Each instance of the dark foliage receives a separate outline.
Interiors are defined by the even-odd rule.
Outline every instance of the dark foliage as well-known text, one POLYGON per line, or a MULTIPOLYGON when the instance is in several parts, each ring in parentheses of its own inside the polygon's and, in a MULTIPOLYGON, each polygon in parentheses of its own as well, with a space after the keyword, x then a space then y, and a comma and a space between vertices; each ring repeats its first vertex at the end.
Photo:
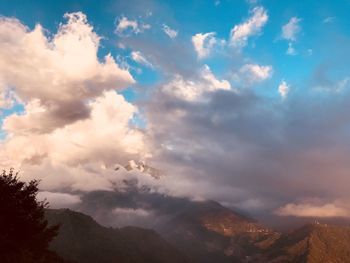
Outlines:
POLYGON ((18 179, 18 175, 12 168, 9 172, 3 171, 0 177, 0 252, 1 262, 60 262, 53 254, 47 250, 50 242, 58 233, 58 226, 48 226, 48 222, 45 218, 44 210, 48 203, 37 201, 36 196, 38 192, 38 181, 34 180, 28 183, 22 182, 18 179))

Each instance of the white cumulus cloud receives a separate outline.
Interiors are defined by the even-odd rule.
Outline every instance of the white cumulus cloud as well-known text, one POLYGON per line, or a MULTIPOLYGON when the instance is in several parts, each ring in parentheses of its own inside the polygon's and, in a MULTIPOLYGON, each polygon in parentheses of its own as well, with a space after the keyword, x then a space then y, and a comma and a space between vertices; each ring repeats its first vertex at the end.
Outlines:
POLYGON ((246 64, 241 67, 240 72, 239 72, 241 77, 242 76, 246 82, 250 83, 254 83, 262 81, 267 79, 271 77, 273 72, 272 66, 269 65, 265 66, 260 65, 256 64, 246 64))
POLYGON ((208 57, 212 51, 215 45, 219 43, 222 43, 222 41, 217 40, 215 36, 217 34, 214 32, 210 32, 208 33, 198 33, 193 36, 192 37, 192 43, 194 47, 197 54, 198 58, 202 59, 208 57))
POLYGON ((256 35, 260 33, 263 26, 267 23, 268 19, 268 15, 266 10, 262 7, 255 7, 250 11, 251 15, 246 21, 240 24, 233 26, 235 27, 231 30, 230 37, 230 42, 233 47, 241 48, 247 45, 247 42, 250 36, 256 35))
POLYGON ((100 38, 93 30, 92 26, 88 24, 86 16, 82 13, 78 13, 66 14, 67 23, 61 24, 56 34, 51 38, 47 38, 42 27, 38 24, 34 30, 30 30, 16 19, 2 17, 0 21, 0 82, 3 93, 10 88, 25 106, 27 114, 12 116, 5 121, 5 128, 15 133, 35 132, 40 133, 48 132, 80 119, 88 118, 89 108, 86 102, 101 95, 105 90, 122 89, 135 82, 128 71, 120 68, 111 55, 105 56, 104 61, 100 62, 97 56, 100 38))
MULTIPOLYGON (((44 191, 59 192, 60 188, 80 190, 112 189, 117 177, 113 170, 115 163, 124 163, 131 159, 138 159, 147 155, 145 151, 144 133, 139 129, 131 126, 130 123, 138 112, 137 108, 116 92, 134 83, 134 79, 128 71, 120 67, 114 60, 112 56, 108 54, 101 62, 97 56, 100 38, 94 31, 83 13, 79 12, 65 15, 67 22, 60 25, 57 33, 48 38, 39 24, 33 31, 14 18, 0 18, 0 80, 2 92, 10 92, 11 96, 18 98, 16 103, 23 103, 24 113, 16 112, 4 118, 2 128, 7 136, 0 143, 0 164, 4 169, 12 167, 22 170, 21 176, 26 179, 45 179, 40 185, 44 191)), ((51 194, 49 198, 56 198, 58 194, 51 194)))

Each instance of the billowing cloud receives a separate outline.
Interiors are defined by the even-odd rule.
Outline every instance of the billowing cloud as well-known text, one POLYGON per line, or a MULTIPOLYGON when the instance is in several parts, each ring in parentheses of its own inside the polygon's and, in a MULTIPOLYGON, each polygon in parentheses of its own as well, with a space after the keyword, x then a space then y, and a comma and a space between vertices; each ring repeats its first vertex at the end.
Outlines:
POLYGON ((32 31, 15 19, 2 17, 0 20, 0 81, 2 89, 11 89, 26 107, 26 115, 14 115, 5 120, 5 129, 13 133, 24 133, 28 132, 45 133, 89 116, 90 112, 86 101, 101 95, 105 90, 122 89, 135 82, 129 72, 119 67, 109 53, 101 64, 97 56, 100 38, 93 30, 92 26, 88 24, 86 16, 81 12, 64 15, 68 21, 60 26, 57 33, 51 38, 47 38, 42 27, 38 25, 32 31))
MULTIPOLYGON (((139 158, 139 154, 144 150, 143 136, 142 132, 129 127, 129 123, 137 109, 125 100, 122 96, 117 94, 113 90, 105 93, 90 104, 91 114, 89 118, 75 122, 62 128, 56 130, 48 134, 37 134, 35 133, 22 135, 16 134, 4 141, 0 152, 2 164, 8 166, 19 166, 26 167, 25 172, 30 174, 33 169, 33 175, 43 173, 43 175, 46 168, 52 174, 52 178, 48 177, 47 180, 54 180, 55 174, 59 174, 61 169, 69 169, 70 166, 72 171, 77 174, 73 177, 83 181, 83 174, 88 173, 96 174, 105 172, 103 167, 109 167, 110 170, 118 162, 125 163, 131 158, 139 158), (36 169, 28 168, 33 165, 37 165, 36 169), (73 170, 75 166, 77 170, 73 170)), ((100 187, 97 179, 96 181, 90 183, 95 184, 96 189, 105 189, 105 186, 100 187)), ((89 188, 87 181, 88 175, 85 175, 86 182, 82 184, 82 188, 89 188)), ((108 182, 102 185, 110 185, 108 182)))
POLYGON ((256 35, 260 33, 263 26, 267 23, 268 19, 267 11, 262 7, 254 7, 250 12, 251 16, 244 22, 240 24, 234 26, 230 34, 230 44, 234 47, 241 48, 247 45, 247 44, 249 37, 256 35))
MULTIPOLYGON (((48 39, 39 24, 32 31, 15 19, 0 18, 0 77, 2 86, 17 98, 17 103, 24 103, 24 113, 16 112, 4 118, 2 127, 8 136, 1 142, 0 161, 3 168, 15 167, 22 170, 21 176, 27 179, 44 179, 41 185, 43 190, 55 193, 62 189, 73 191, 79 190, 83 191, 113 189, 113 184, 122 181, 113 169, 116 164, 125 163, 131 159, 138 159, 147 155, 143 132, 131 124, 138 111, 137 107, 128 102, 115 91, 125 88, 135 82, 127 70, 120 68, 111 55, 107 55, 101 63, 97 57, 100 38, 88 23, 85 15, 79 12, 65 15, 68 21, 60 26, 57 33, 48 39)), ((54 193, 49 197, 56 198, 54 193)))
POLYGON ((210 32, 208 33, 199 33, 193 36, 192 37, 192 42, 198 57, 200 59, 208 57, 212 51, 215 46, 221 42, 222 44, 222 41, 216 39, 215 35, 217 34, 214 32, 210 32))
POLYGON ((322 204, 324 205, 318 205, 306 203, 294 204, 295 203, 290 203, 276 210, 276 214, 280 216, 284 216, 307 217, 321 218, 334 217, 350 217, 350 211, 342 207, 340 207, 332 203, 322 204))
POLYGON ((172 39, 176 38, 178 34, 178 31, 175 30, 169 27, 169 26, 165 24, 164 23, 162 28, 165 34, 167 35, 172 39))

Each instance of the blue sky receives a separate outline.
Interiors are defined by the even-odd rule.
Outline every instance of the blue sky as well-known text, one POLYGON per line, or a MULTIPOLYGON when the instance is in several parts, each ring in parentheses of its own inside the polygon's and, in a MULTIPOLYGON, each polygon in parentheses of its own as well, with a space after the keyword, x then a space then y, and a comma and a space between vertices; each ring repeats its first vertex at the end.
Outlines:
POLYGON ((123 175, 114 173, 114 167, 132 159, 145 161, 166 172, 166 179, 153 182, 133 174, 140 183, 151 184, 155 191, 198 198, 211 198, 256 214, 265 213, 293 216, 310 215, 310 211, 321 211, 317 216, 326 217, 337 216, 350 218, 349 176, 350 122, 348 115, 350 96, 350 22, 348 18, 350 1, 279 1, 275 0, 149 1, 134 0, 122 1, 33 1, 0 0, 0 82, 1 132, 0 165, 20 168, 27 173, 27 178, 43 178, 42 188, 47 192, 75 194, 80 191, 110 190, 122 183, 123 175), (323 213, 330 207, 334 208, 331 212, 323 213))
MULTIPOLYGON (((350 34, 350 22, 347 18, 350 2, 346 1, 274 1, 144 1, 12 1, 1 0, 0 11, 2 15, 16 17, 31 28, 38 22, 51 32, 55 32, 62 21, 63 13, 81 11, 87 15, 89 22, 93 24, 96 32, 103 38, 99 52, 101 57, 110 51, 114 56, 120 55, 126 57, 130 56, 131 49, 123 50, 117 48, 117 44, 120 39, 114 32, 115 26, 119 18, 124 16, 131 20, 138 20, 151 25, 151 29, 146 32, 143 40, 156 41, 160 46, 164 41, 167 46, 169 41, 164 35, 161 25, 165 24, 179 32, 178 37, 172 41, 181 42, 184 47, 191 48, 191 37, 197 33, 216 32, 217 38, 228 40, 232 27, 241 23, 249 17, 249 10, 256 6, 261 6, 265 8, 269 16, 268 21, 259 34, 250 38, 247 45, 241 52, 241 59, 247 59, 254 63, 273 66, 273 73, 271 78, 263 85, 276 86, 283 78, 294 87, 293 91, 307 89, 310 81, 310 77, 319 65, 330 63, 338 63, 338 59, 349 55, 343 45, 339 47, 341 41, 350 34), (293 56, 287 55, 288 41, 281 39, 281 28, 293 17, 300 18, 300 30, 293 44, 297 53, 293 56)), ((232 67, 239 67, 238 58, 233 56, 234 50, 230 50, 223 54, 214 55, 200 62, 208 64, 213 71, 220 76, 229 75, 232 67)), ((140 85, 152 85, 161 79, 164 72, 160 69, 153 70, 141 65, 136 65, 143 72, 134 75, 140 85)), ((331 78, 342 78, 348 73, 345 65, 336 65, 329 74, 331 78)), ((129 90, 125 93, 128 99, 135 99, 134 93, 129 90)), ((273 89, 266 89, 269 95, 274 95, 273 89)), ((183 60, 189 59, 184 56, 183 60)))

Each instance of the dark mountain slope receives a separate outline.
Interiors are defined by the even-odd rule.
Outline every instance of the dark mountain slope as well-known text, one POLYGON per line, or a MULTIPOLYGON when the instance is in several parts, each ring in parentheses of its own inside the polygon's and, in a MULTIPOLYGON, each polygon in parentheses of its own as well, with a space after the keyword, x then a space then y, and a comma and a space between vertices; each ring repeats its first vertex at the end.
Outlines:
POLYGON ((45 212, 50 224, 59 224, 61 225, 59 234, 51 244, 51 249, 67 260, 75 261, 79 263, 109 263, 113 262, 128 263, 180 263, 187 262, 183 256, 167 242, 160 237, 157 233, 152 230, 148 230, 134 227, 127 227, 119 229, 107 228, 98 224, 89 216, 66 209, 54 210, 50 209, 45 212))

